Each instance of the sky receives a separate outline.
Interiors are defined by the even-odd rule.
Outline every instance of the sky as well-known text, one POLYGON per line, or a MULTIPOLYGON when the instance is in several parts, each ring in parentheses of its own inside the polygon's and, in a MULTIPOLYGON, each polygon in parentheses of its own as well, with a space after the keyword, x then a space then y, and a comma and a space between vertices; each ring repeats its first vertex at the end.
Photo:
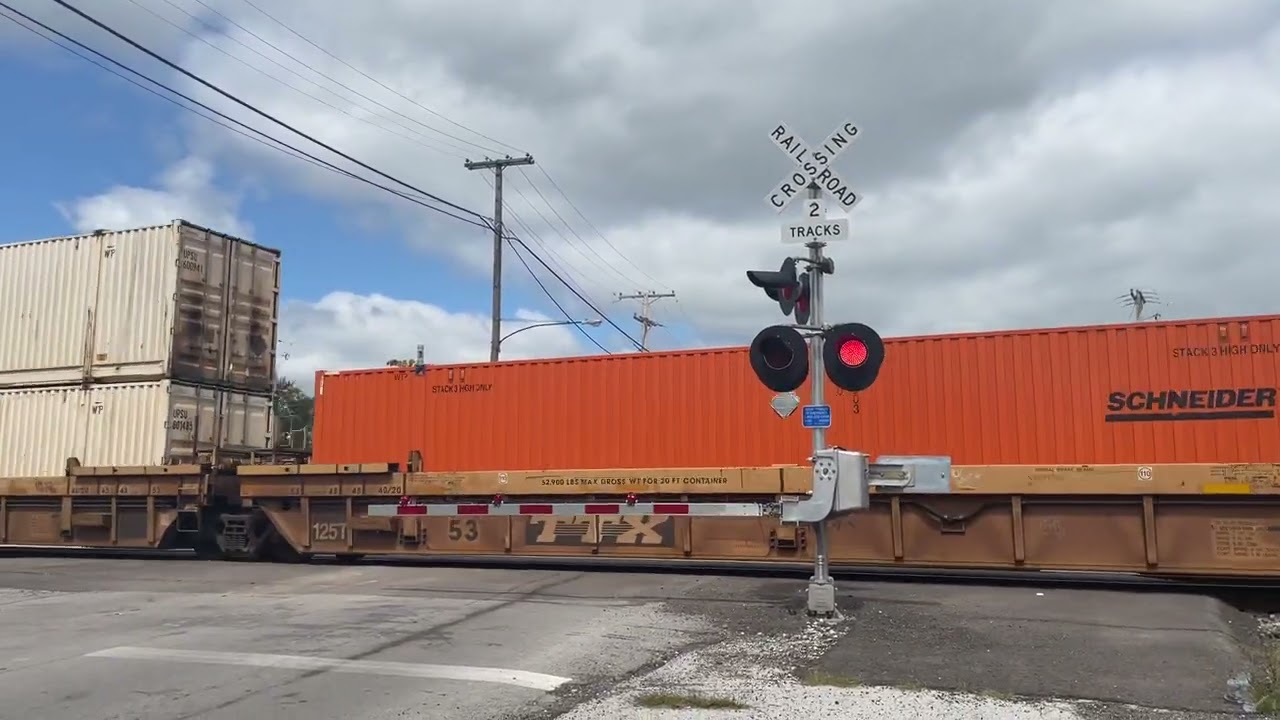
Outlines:
POLYGON ((1123 322, 1132 314, 1118 299, 1137 287, 1160 299, 1146 311, 1168 319, 1276 312, 1280 247, 1280 5, 1271 0, 1110 0, 1106 3, 880 0, 586 2, 383 0, 64 0, 191 75, 179 72, 52 0, 0 0, 9 6, 256 130, 398 192, 447 200, 462 221, 222 127, 95 66, 0 16, 0 152, 7 173, 0 201, 0 243, 185 219, 283 251, 279 370, 307 386, 314 370, 379 366, 423 348, 429 363, 488 359, 493 234, 476 220, 494 213, 493 172, 467 169, 464 161, 530 153, 535 163, 504 172, 505 222, 520 241, 504 252, 503 334, 540 322, 605 318, 601 325, 532 327, 502 343, 503 359, 634 351, 640 304, 618 294, 676 293, 653 303, 650 350, 747 344, 760 328, 786 320, 743 271, 774 268, 801 247, 780 242, 780 225, 798 220, 798 203, 777 214, 765 197, 795 165, 769 138, 782 122, 812 145, 846 122, 858 126, 859 138, 832 166, 863 199, 848 215, 852 236, 827 248, 837 272, 827 280, 827 320, 866 322, 888 336, 1123 322))

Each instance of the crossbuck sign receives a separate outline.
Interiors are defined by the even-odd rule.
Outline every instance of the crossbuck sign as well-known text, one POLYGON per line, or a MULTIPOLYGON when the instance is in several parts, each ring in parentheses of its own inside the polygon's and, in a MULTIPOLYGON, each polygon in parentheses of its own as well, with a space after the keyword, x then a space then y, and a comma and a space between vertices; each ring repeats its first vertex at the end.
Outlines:
POLYGON ((847 210, 855 206, 861 199, 829 165, 858 138, 859 130, 852 122, 846 122, 828 136, 819 147, 812 149, 785 124, 778 124, 770 136, 775 145, 792 159, 798 167, 780 182, 766 199, 779 214, 812 182, 837 199, 843 208, 847 210))
POLYGON ((784 210, 812 184, 816 184, 822 192, 818 198, 807 198, 802 222, 783 225, 782 240, 788 243, 829 242, 847 239, 848 233, 848 221, 844 219, 828 220, 823 195, 833 197, 845 211, 852 209, 861 199, 832 167, 831 163, 853 144, 859 136, 859 129, 851 122, 845 122, 826 137, 820 145, 811 148, 786 123, 777 125, 769 135, 773 143, 791 158, 797 167, 778 183, 765 199, 779 214, 784 210))

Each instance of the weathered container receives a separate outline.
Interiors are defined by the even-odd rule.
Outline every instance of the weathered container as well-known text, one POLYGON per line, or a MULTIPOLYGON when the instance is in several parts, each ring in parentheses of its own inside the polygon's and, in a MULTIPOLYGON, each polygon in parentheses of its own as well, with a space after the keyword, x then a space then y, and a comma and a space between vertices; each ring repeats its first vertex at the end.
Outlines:
MULTIPOLYGON (((1280 424, 1275 413, 1280 371, 1280 316, 1247 317, 888 339, 885 364, 874 387, 862 393, 848 393, 826 386, 833 419, 829 443, 876 454, 945 454, 961 465, 1234 462, 1280 462, 1280 424)), ((404 461, 411 449, 422 450, 427 468, 444 471, 624 467, 764 465, 803 462, 811 447, 810 433, 801 427, 799 412, 780 420, 768 405, 772 394, 752 375, 745 347, 539 361, 429 367, 422 376, 401 368, 318 373, 313 459, 320 463, 404 461)))
POLYGON ((88 386, 50 387, 0 390, 0 477, 64 475, 67 459, 74 457, 87 466, 153 465, 229 459, 268 447, 272 420, 270 397, 163 380, 144 383, 115 383, 88 386))
POLYGON ((92 381, 105 382, 169 378, 259 392, 271 390, 275 374, 280 258, 279 252, 179 220, 166 225, 41 240, 0 246, 0 387, 23 387, 92 381))

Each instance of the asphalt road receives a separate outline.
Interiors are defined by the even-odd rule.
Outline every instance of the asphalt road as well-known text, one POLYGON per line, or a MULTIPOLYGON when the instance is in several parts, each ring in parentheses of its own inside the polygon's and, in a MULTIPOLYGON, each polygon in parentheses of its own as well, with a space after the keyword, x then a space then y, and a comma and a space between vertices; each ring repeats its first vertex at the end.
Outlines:
POLYGON ((549 571, 367 566, 299 566, 212 562, 0 557, 0 718, 207 720, 265 717, 349 720, 395 718, 495 718, 527 716, 573 704, 575 693, 588 694, 681 648, 713 637, 707 617, 657 608, 664 598, 700 597, 699 606, 731 615, 739 604, 734 593, 717 590, 717 578, 549 571))
MULTIPOLYGON (((1239 707, 1226 697, 1232 678, 1250 669, 1246 652, 1257 621, 1206 597, 1068 589, 842 582, 839 601, 846 618, 832 627, 815 626, 802 612, 804 581, 791 579, 537 569, 203 562, 188 560, 0 556, 0 719, 131 720, 277 718, 342 719, 542 720, 569 711, 574 719, 636 718, 636 694, 688 690, 738 698, 759 718, 826 717, 934 717, 1119 718, 1231 716, 1239 707), (1013 697, 1088 699, 1103 703, 1054 709, 1013 697), (969 696, 928 696, 910 688, 968 691, 969 696), (837 683, 835 688, 795 680, 816 673, 837 683)), ((653 719, 697 717, 676 711, 648 711, 653 719)))

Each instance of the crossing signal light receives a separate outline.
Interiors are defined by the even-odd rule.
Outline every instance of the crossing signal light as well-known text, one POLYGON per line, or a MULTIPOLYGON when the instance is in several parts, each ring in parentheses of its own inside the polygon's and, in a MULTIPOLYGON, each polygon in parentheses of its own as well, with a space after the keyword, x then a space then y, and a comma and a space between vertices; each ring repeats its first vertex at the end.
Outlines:
MULTIPOLYGON (((783 262, 779 270, 775 271, 746 271, 747 277, 755 286, 763 288, 768 296, 777 302, 784 316, 791 315, 801 294, 800 290, 802 281, 797 272, 795 259, 788 257, 783 262)), ((806 290, 804 294, 807 298, 808 277, 803 279, 803 285, 806 290)), ((807 309, 807 299, 805 303, 807 309)))
POLYGON ((749 348, 750 364, 758 379, 768 388, 778 393, 792 392, 804 384, 810 370, 807 344, 799 332, 793 328, 783 325, 774 325, 763 329, 755 336, 749 348))
POLYGON ((799 280, 793 301, 793 310, 795 322, 800 325, 807 325, 810 317, 811 307, 811 293, 809 276, 807 273, 800 276, 799 280))
POLYGON ((861 391, 871 386, 876 380, 885 355, 884 342, 875 330, 862 323, 844 323, 833 327, 824 334, 823 349, 824 368, 828 377, 837 387, 849 391, 861 391))

